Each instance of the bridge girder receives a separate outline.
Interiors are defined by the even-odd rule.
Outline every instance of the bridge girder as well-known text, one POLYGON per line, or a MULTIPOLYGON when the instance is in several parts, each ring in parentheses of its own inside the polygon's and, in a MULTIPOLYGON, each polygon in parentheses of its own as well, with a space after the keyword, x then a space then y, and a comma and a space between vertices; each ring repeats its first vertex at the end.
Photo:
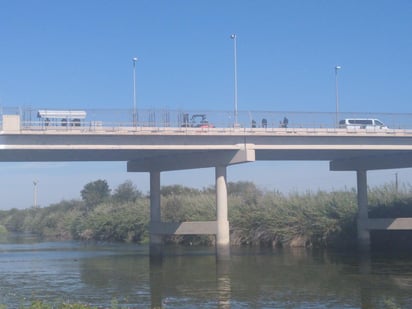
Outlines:
POLYGON ((195 152, 177 153, 173 155, 164 155, 142 158, 135 160, 131 160, 127 162, 127 171, 132 172, 168 171, 211 167, 222 166, 251 162, 255 161, 255 151, 245 145, 241 145, 242 149, 236 150, 222 150, 195 152))
POLYGON ((371 156, 367 155, 358 157, 351 157, 343 159, 339 159, 330 161, 330 171, 345 171, 368 170, 377 170, 388 169, 407 168, 412 167, 412 151, 404 151, 396 153, 384 153, 381 155, 375 155, 371 156))

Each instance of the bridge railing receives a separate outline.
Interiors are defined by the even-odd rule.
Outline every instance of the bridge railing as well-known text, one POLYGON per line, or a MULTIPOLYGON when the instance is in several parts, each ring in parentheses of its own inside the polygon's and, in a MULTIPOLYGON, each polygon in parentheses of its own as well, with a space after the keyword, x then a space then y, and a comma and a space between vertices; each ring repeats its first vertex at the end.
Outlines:
MULTIPOLYGON (((205 127, 212 127, 225 129, 242 128, 246 129, 259 128, 267 130, 280 128, 299 129, 303 128, 314 129, 337 129, 336 112, 307 112, 285 111, 239 111, 236 118, 233 111, 193 110, 180 110, 152 109, 138 110, 134 118, 132 109, 75 109, 86 112, 84 119, 64 119, 58 118, 50 119, 39 116, 39 110, 48 111, 44 108, 39 109, 12 107, 0 107, 0 115, 20 115, 22 128, 34 130, 70 130, 74 129, 91 130, 120 130, 124 129, 131 130, 143 129, 158 130, 172 128, 205 127), (192 123, 192 116, 197 115, 192 123)), ((412 129, 412 113, 385 113, 341 112, 338 119, 353 118, 374 118, 380 120, 391 129, 412 129)))

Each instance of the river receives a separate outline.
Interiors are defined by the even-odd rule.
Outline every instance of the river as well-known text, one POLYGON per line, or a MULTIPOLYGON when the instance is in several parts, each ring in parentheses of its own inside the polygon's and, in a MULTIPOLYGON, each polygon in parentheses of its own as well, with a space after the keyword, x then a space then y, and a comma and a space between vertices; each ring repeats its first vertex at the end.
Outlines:
POLYGON ((0 303, 10 308, 18 308, 29 304, 34 300, 41 300, 51 304, 61 302, 80 302, 104 308, 120 307, 125 308, 391 308, 412 308, 412 255, 396 253, 389 254, 377 253, 361 256, 354 252, 342 253, 303 249, 279 249, 233 248, 230 261, 216 263, 214 248, 198 247, 167 247, 162 263, 149 263, 148 247, 132 244, 102 244, 75 242, 45 242, 26 235, 0 238, 0 303))

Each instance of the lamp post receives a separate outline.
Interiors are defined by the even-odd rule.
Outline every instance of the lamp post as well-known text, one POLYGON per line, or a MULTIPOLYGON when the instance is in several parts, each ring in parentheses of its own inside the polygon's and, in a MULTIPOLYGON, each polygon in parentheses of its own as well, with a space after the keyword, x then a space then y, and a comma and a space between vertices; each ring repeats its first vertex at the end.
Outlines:
POLYGON ((132 59, 133 63, 133 124, 136 128, 137 124, 137 115, 136 98, 136 63, 138 60, 137 56, 132 59))
POLYGON ((232 40, 233 38, 234 44, 234 127, 237 127, 238 125, 238 113, 237 94, 237 38, 236 34, 233 34, 230 36, 232 40))
POLYGON ((338 83, 338 70, 342 69, 340 68, 342 67, 338 65, 334 67, 335 73, 335 86, 336 104, 336 116, 335 125, 337 129, 339 125, 339 100, 338 83))
POLYGON ((37 188, 38 180, 34 180, 33 183, 34 186, 33 191, 33 207, 36 208, 37 208, 37 188))

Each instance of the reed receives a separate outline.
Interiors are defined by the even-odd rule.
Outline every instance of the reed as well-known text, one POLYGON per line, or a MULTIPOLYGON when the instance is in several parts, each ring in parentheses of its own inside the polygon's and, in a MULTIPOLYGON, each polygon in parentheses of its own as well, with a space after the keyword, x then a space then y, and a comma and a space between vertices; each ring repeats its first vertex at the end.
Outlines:
MULTIPOLYGON (((322 191, 293 192, 288 194, 260 189, 250 182, 228 183, 228 198, 231 241, 233 245, 338 247, 356 246, 356 225, 357 203, 356 193, 354 189, 330 192, 322 191)), ((129 183, 126 190, 114 190, 115 194, 92 208, 85 209, 85 201, 79 200, 64 201, 42 208, 15 209, 0 212, 0 232, 4 233, 3 225, 8 231, 19 232, 30 232, 44 237, 58 239, 74 239, 104 241, 122 241, 144 243, 148 242, 149 208, 149 197, 142 194, 135 194, 133 187, 129 183)), ((214 188, 194 189, 177 185, 162 187, 162 221, 168 222, 201 221, 216 220, 215 194, 214 188)), ((412 217, 412 188, 405 185, 399 188, 390 184, 369 189, 369 217, 412 217)), ((213 236, 167 236, 164 241, 183 244, 197 244, 212 245, 215 241, 213 236)))

